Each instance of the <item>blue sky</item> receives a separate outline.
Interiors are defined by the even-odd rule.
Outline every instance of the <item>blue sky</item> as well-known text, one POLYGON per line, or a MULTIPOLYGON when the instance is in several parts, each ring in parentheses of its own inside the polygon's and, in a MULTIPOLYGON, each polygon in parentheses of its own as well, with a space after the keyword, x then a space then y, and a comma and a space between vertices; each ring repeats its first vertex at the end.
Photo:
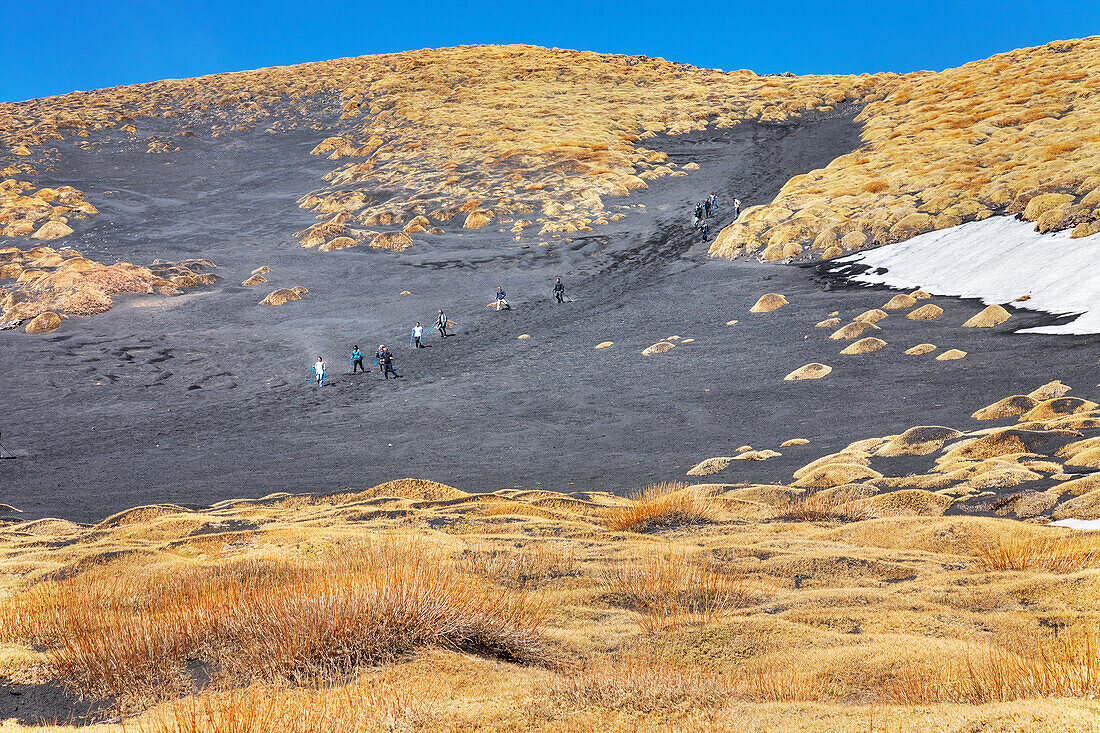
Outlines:
POLYGON ((978 2, 937 0, 829 2, 771 2, 764 0, 681 0, 618 2, 562 0, 555 2, 330 2, 319 0, 248 2, 119 2, 113 1, 40 3, 10 0, 3 9, 5 37, 0 45, 0 101, 10 101, 93 88, 358 55, 475 43, 524 43, 607 52, 650 55, 712 68, 748 68, 759 72, 832 73, 939 70, 1015 48, 1100 33, 1100 0, 978 2))

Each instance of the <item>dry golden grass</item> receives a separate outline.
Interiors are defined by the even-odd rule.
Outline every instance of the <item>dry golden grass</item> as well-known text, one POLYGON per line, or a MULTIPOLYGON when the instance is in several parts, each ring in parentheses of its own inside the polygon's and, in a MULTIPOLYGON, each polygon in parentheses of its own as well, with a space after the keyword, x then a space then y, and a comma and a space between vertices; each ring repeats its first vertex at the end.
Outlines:
POLYGON ((907 239, 918 234, 989 217, 996 212, 1018 214, 1035 223, 1038 232, 1072 228, 1074 237, 1096 234, 1100 217, 1100 181, 1095 174, 1100 159, 1092 133, 1100 106, 1100 96, 1089 82, 1100 65, 1100 38, 1092 37, 1013 51, 937 73, 920 73, 904 76, 880 87, 884 93, 865 107, 857 119, 864 124, 861 149, 837 159, 824 168, 791 179, 769 205, 745 211, 738 221, 721 231, 712 246, 712 254, 730 257, 762 251, 764 259, 773 259, 776 240, 798 247, 818 246, 827 238, 830 247, 851 250, 907 239))
POLYGON ((998 536, 993 544, 982 548, 980 559, 990 570, 1019 570, 1040 569, 1055 572, 1074 572, 1091 568, 1100 568, 1100 539, 1091 534, 1042 538, 1009 534, 998 536))
MULTIPOLYGON (((124 512, 92 528, 42 520, 0 528, 0 676, 34 682, 65 674, 68 684, 131 690, 111 709, 126 716, 126 730, 172 733, 208 731, 423 730, 772 730, 858 731, 888 715, 898 729, 950 730, 947 721, 981 731, 1009 720, 1037 730, 1057 724, 1074 731, 1095 717, 1096 628, 1100 628, 1100 577, 1077 549, 1071 565, 1031 563, 1019 570, 995 570, 986 565, 987 548, 1017 543, 1084 549, 1084 535, 997 519, 961 517, 838 518, 831 510, 819 521, 775 518, 792 493, 783 487, 715 487, 732 522, 660 525, 650 535, 620 534, 604 527, 608 511, 636 503, 600 493, 508 492, 476 497, 432 482, 402 481, 336 497, 278 495, 194 511, 165 505, 124 512), (197 668, 214 675, 213 685, 197 693, 191 676, 197 668), (486 512, 486 506, 525 505, 545 512, 486 512)), ((858 505, 868 487, 827 490, 858 505)))
POLYGON ((613 531, 628 531, 641 532, 665 526, 714 522, 721 517, 722 503, 712 495, 696 487, 691 487, 679 482, 661 482, 632 495, 628 504, 611 511, 606 521, 606 526, 613 531))
MULTIPOLYGON (((75 250, 69 249, 58 252, 49 247, 40 246, 26 251, 15 248, 5 248, 0 263, 0 280, 13 279, 16 283, 4 284, 9 293, 0 298, 0 320, 16 320, 33 319, 50 312, 79 316, 93 315, 110 309, 113 296, 132 293, 149 294, 156 287, 174 292, 179 288, 211 283, 217 278, 211 273, 199 273, 204 266, 214 267, 207 260, 178 263, 155 262, 146 268, 123 262, 108 266, 85 258, 75 250)), ((60 324, 48 316, 45 320, 54 324, 52 330, 60 324)), ((34 334, 47 331, 29 330, 34 334)))
POLYGON ((792 497, 784 504, 779 507, 778 517, 800 521, 857 521, 872 518, 874 514, 872 502, 866 498, 858 497, 854 498, 845 492, 823 491, 807 491, 792 497))
POLYGON ((185 683, 186 664, 198 660, 234 684, 257 676, 274 681, 348 672, 430 645, 445 645, 527 662, 546 660, 546 647, 540 632, 546 611, 535 598, 521 591, 508 591, 461 572, 414 542, 391 541, 355 548, 340 557, 325 557, 323 562, 246 561, 205 568, 175 568, 169 573, 132 573, 123 581, 113 573, 90 572, 36 586, 12 610, 7 635, 43 647, 57 677, 83 695, 117 698, 174 689, 185 683))

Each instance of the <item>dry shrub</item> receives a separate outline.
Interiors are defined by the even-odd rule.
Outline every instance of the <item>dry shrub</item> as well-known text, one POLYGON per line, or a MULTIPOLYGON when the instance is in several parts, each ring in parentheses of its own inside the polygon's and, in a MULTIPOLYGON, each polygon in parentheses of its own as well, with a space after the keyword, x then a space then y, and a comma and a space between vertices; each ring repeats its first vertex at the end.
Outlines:
POLYGON ((601 657, 587 662, 579 671, 570 671, 557 680, 539 685, 535 690, 536 694, 548 697, 566 709, 601 708, 650 714, 675 710, 719 707, 734 697, 734 690, 723 676, 695 668, 674 665, 657 659, 635 655, 613 660, 601 657))
POLYGON ((460 567, 472 574, 481 576, 507 587, 520 588, 530 585, 537 585, 555 578, 575 575, 577 571, 576 549, 575 544, 546 542, 506 548, 486 543, 470 543, 460 559, 460 567))
POLYGON ((987 569, 996 571, 1037 569, 1055 572, 1075 572, 1089 568, 1100 567, 1100 539, 1089 534, 1054 537, 1038 537, 1019 534, 998 535, 995 542, 981 548, 978 559, 987 569))
POLYGON ((1024 643, 1013 643, 1012 648, 992 643, 971 651, 963 661, 949 661, 936 665, 902 669, 884 693, 899 703, 913 705, 952 702, 979 704, 1037 698, 1094 698, 1100 690, 1100 637, 1093 628, 1074 628, 1053 636, 1037 636, 1024 643))
POLYGON ((700 558, 683 553, 671 551, 663 555, 643 555, 609 565, 603 572, 603 579, 609 592, 616 596, 636 614, 639 627, 646 633, 690 623, 711 623, 717 621, 729 610, 744 605, 749 596, 747 584, 743 575, 728 570, 710 556, 700 558))
POLYGON ((428 645, 442 645, 524 662, 544 661, 546 653, 540 631, 547 610, 540 600, 528 593, 505 589, 465 573, 414 541, 386 541, 318 563, 299 561, 251 561, 222 565, 120 574, 108 568, 41 584, 17 600, 12 635, 45 648, 58 677, 83 694, 117 697, 172 688, 188 662, 201 661, 229 679, 282 679, 353 670, 428 645))
POLYGON ((853 498, 840 491, 809 491, 790 498, 778 508, 778 517, 798 521, 838 521, 853 522, 873 518, 874 514, 872 500, 864 498, 853 498))
POLYGON ((721 505, 717 498, 696 487, 689 487, 680 482, 661 482, 632 495, 628 506, 613 510, 604 524, 613 531, 641 531, 678 524, 695 524, 717 521, 720 515, 721 505))
POLYGON ((291 687, 284 684, 251 686, 244 688, 210 691, 173 701, 143 717, 136 726, 139 733, 205 733, 209 731, 231 731, 235 733, 317 733, 392 730, 418 725, 430 719, 430 709, 408 690, 383 679, 366 676, 343 686, 308 685, 304 687, 291 687))

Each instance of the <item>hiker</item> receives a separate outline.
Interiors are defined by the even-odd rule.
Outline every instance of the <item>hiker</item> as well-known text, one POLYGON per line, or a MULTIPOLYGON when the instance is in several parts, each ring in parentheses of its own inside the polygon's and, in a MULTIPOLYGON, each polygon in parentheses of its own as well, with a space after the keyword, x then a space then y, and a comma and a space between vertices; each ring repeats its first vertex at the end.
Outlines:
POLYGON ((326 366, 321 356, 318 356, 317 362, 313 366, 310 383, 316 383, 320 387, 324 387, 324 382, 326 366))
POLYGON ((385 378, 388 379, 391 372, 396 380, 401 377, 396 373, 393 362, 393 357, 390 351, 385 346, 381 346, 381 361, 385 378))
POLYGON ((419 322, 416 323, 412 331, 412 342, 415 346, 415 348, 424 348, 422 343, 423 333, 423 328, 419 322))
POLYGON ((511 308, 506 299, 506 295, 502 288, 498 286, 498 290, 496 294, 496 308, 499 312, 503 306, 506 310, 511 308))
POLYGON ((356 344, 351 355, 351 368, 350 373, 355 373, 356 366, 360 370, 365 373, 365 369, 362 358, 362 354, 358 346, 356 344))
POLYGON ((733 202, 734 208, 734 218, 736 219, 739 215, 741 207, 741 201, 735 197, 733 202))
POLYGON ((701 221, 704 217, 704 212, 702 204, 697 204, 695 211, 695 218, 701 221))
POLYGON ((701 225, 701 220, 698 210, 693 214, 692 221, 692 228, 696 229, 701 225))
POLYGON ((565 290, 560 278, 557 278, 553 290, 557 303, 564 303, 565 294, 565 290))
POLYGON ((704 221, 702 225, 702 241, 707 243, 709 234, 709 228, 708 224, 704 221))
POLYGON ((442 338, 449 337, 446 331, 447 325, 447 318, 443 310, 439 309, 436 325, 442 338))
POLYGON ((716 216, 719 210, 719 206, 718 197, 716 192, 712 192, 711 197, 711 202, 713 210, 716 216))
POLYGON ((711 202, 708 196, 703 202, 704 218, 709 218, 711 215, 711 202))

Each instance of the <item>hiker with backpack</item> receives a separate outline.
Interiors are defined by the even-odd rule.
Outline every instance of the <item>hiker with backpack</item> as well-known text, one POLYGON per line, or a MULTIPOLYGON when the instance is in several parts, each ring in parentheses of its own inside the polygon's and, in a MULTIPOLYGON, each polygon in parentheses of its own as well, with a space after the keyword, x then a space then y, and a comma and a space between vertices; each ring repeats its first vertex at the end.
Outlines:
POLYGON ((448 320, 443 310, 441 308, 438 312, 438 316, 436 325, 442 338, 447 338, 449 334, 446 332, 448 320))

